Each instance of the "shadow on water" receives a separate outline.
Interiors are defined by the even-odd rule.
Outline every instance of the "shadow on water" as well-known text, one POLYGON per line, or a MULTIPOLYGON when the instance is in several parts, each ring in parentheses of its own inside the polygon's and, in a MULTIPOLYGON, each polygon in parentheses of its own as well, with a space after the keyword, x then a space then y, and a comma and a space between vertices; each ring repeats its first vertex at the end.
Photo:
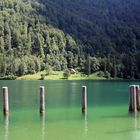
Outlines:
POLYGON ((41 123, 41 140, 45 140, 45 115, 40 115, 41 123))
POLYGON ((105 119, 107 118, 108 120, 108 118, 113 119, 113 118, 116 119, 116 118, 119 119, 120 118, 121 120, 121 118, 125 119, 132 118, 139 118, 140 120, 140 114, 138 113, 128 112, 128 113, 120 115, 115 115, 117 114, 113 115, 105 115, 100 117, 100 118, 105 119))
POLYGON ((5 116, 4 119, 4 140, 8 140, 9 138, 9 116, 5 116))
POLYGON ((108 118, 107 119, 111 118, 111 119, 115 118, 113 119, 119 118, 117 119, 122 118, 126 118, 127 120, 128 116, 129 115, 118 115, 110 116, 112 115, 108 116, 101 116, 100 118, 104 119, 108 118))
POLYGON ((128 113, 129 115, 129 119, 130 117, 132 124, 131 122, 131 127, 128 127, 130 128, 123 130, 113 131, 105 132, 108 134, 113 134, 126 133, 130 135, 130 137, 131 137, 136 140, 138 140, 140 135, 140 129, 139 125, 140 121, 140 114, 138 113, 128 113))

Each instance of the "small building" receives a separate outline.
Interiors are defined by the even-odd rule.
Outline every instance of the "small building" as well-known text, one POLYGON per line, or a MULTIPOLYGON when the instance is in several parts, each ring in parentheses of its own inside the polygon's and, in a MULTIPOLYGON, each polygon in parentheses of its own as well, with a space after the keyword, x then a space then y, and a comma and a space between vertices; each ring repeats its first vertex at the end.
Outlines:
POLYGON ((71 68, 69 70, 70 74, 76 74, 76 70, 75 70, 71 68))

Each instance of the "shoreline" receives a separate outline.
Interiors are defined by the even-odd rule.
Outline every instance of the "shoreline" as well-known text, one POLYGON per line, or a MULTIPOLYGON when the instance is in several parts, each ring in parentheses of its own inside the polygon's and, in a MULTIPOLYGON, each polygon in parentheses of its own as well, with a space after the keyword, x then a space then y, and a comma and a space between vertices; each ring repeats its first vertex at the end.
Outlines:
POLYGON ((56 80, 61 80, 59 81, 68 80, 70 81, 75 80, 75 81, 82 80, 94 80, 109 81, 109 80, 116 81, 114 80, 119 81, 140 81, 140 79, 131 79, 115 78, 111 78, 113 77, 108 78, 99 76, 98 75, 99 72, 95 72, 95 73, 89 75, 89 76, 84 74, 84 75, 79 74, 81 73, 72 74, 67 78, 69 79, 64 78, 63 73, 63 71, 53 71, 48 75, 47 76, 45 71, 43 71, 33 74, 24 75, 19 77, 16 77, 12 75, 7 76, 3 77, 0 78, 0 80, 41 80, 39 81, 46 80, 50 81, 53 80, 51 81, 56 80), (44 79, 41 79, 41 75, 43 74, 45 76, 44 79))
POLYGON ((109 77, 111 78, 107 78, 99 76, 98 75, 99 72, 95 72, 95 73, 89 75, 89 76, 84 74, 84 75, 79 74, 81 73, 72 74, 67 78, 69 79, 65 79, 63 75, 63 71, 53 71, 48 75, 47 76, 45 71, 43 71, 33 74, 24 75, 19 77, 17 77, 14 79, 10 78, 12 79, 8 78, 10 79, 6 78, 8 79, 5 78, 1 79, 0 80, 70 80, 68 81, 75 80, 107 80, 105 81, 112 80, 129 80, 129 79, 113 78, 109 77), (41 75, 43 74, 44 75, 44 79, 41 79, 41 75))
POLYGON ((85 75, 81 75, 80 73, 75 74, 71 74, 68 78, 69 79, 65 78, 64 79, 63 72, 64 71, 54 71, 48 75, 45 74, 45 71, 41 71, 43 72, 39 72, 35 74, 31 75, 25 75, 17 78, 16 80, 42 80, 41 77, 42 73, 43 74, 45 75, 44 80, 96 80, 94 79, 99 80, 103 80, 107 79, 105 77, 101 77, 97 76, 98 73, 91 74, 90 76, 85 75))

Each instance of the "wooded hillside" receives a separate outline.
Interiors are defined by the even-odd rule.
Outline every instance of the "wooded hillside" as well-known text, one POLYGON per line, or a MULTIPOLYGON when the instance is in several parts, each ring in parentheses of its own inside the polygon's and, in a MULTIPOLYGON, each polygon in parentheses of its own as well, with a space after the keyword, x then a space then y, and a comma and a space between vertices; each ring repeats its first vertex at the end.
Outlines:
POLYGON ((32 74, 39 71, 51 68, 54 70, 64 70, 68 68, 77 68, 81 71, 88 74, 93 72, 100 71, 100 75, 107 77, 133 78, 140 78, 140 12, 140 2, 137 0, 79 0, 27 0, 1 0, 0 3, 0 71, 0 77, 5 77, 10 75, 13 77, 28 74, 32 74))

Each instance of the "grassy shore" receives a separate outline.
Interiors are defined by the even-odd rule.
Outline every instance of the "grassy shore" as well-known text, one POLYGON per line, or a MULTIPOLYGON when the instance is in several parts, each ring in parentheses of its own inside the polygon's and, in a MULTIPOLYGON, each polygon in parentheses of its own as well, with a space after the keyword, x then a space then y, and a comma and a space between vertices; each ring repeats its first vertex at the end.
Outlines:
MULTIPOLYGON (((44 74, 45 76, 45 80, 59 80, 63 79, 62 80, 64 79, 63 75, 63 71, 54 71, 52 72, 48 75, 47 76, 45 71, 41 71, 43 72, 39 72, 32 75, 26 75, 16 78, 19 80, 39 80, 41 78, 41 74, 44 74)), ((95 73, 88 76, 86 75, 82 75, 79 73, 75 74, 71 74, 68 79, 69 80, 83 80, 94 79, 98 80, 107 79, 104 77, 100 77, 98 76, 98 72, 95 73)))

